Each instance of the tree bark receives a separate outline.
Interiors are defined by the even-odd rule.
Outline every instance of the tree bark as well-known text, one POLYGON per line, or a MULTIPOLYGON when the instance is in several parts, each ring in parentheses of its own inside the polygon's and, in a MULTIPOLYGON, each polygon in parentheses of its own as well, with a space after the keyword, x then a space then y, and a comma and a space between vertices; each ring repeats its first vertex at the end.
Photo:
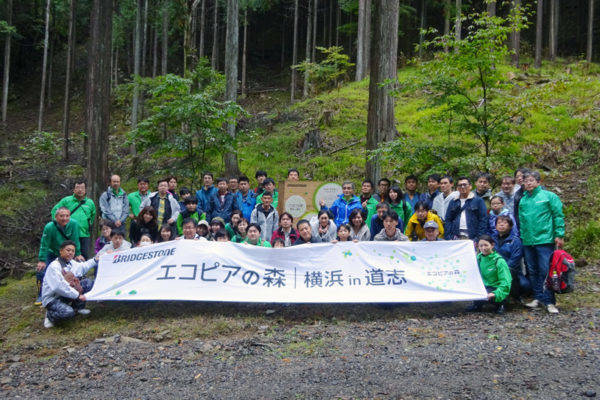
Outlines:
POLYGON ((312 62, 316 62, 316 58, 317 36, 317 32, 318 10, 318 0, 314 0, 313 22, 312 45, 312 53, 311 58, 312 62))
POLYGON ((329 8, 328 35, 328 47, 331 47, 333 44, 333 11, 334 9, 333 4, 333 0, 329 0, 329 8))
MULTIPOLYGON (((394 110, 394 99, 390 93, 390 89, 380 85, 389 79, 396 80, 397 68, 398 24, 399 1, 395 0, 381 0, 374 2, 374 9, 373 34, 371 39, 372 47, 372 53, 370 58, 371 70, 369 88, 369 94, 366 151, 377 149, 380 143, 393 139, 397 132, 395 127, 394 110)), ((367 154, 365 177, 375 182, 380 178, 381 171, 378 157, 370 158, 367 154)))
POLYGON ((557 47, 557 39, 558 17, 557 13, 558 9, 558 0, 550 0, 550 6, 549 39, 549 57, 551 61, 555 61, 556 57, 557 47))
POLYGON ((370 68, 371 39, 371 32, 372 10, 372 0, 366 0, 365 19, 365 29, 364 50, 364 56, 365 62, 364 66, 365 70, 365 76, 369 74, 370 68))
POLYGON ((489 16, 496 16, 496 1, 491 1, 487 3, 487 12, 489 16))
POLYGON ((588 26, 587 39, 587 48, 586 59, 588 63, 592 62, 593 44, 593 40, 594 6, 594 0, 589 0, 588 26))
POLYGON ((366 39, 365 35, 366 23, 365 24, 366 16, 366 0, 359 0, 358 5, 357 41, 356 70, 355 80, 360 81, 365 78, 366 74, 366 62, 365 47, 364 43, 366 39))
MULTIPOLYGON (((450 30, 450 16, 451 0, 445 0, 444 7, 444 31, 443 35, 448 37, 450 30)), ((446 42, 445 41, 444 48, 444 52, 448 53, 448 46, 446 42)))
MULTIPOLYGON (((137 4, 135 28, 134 55, 134 77, 133 75, 134 83, 132 104, 131 123, 131 129, 132 131, 137 129, 139 106, 139 87, 137 80, 140 75, 141 60, 142 34, 142 17, 144 2, 144 0, 137 0, 137 4)), ((135 154, 135 144, 132 144, 130 151, 135 154)))
POLYGON ((193 64, 193 61, 195 57, 195 43, 193 39, 194 35, 194 21, 196 13, 197 8, 201 0, 194 0, 191 5, 187 9, 187 14, 185 17, 184 22, 183 37, 184 41, 183 46, 183 67, 184 75, 190 69, 193 64))
POLYGON ((88 60, 88 74, 86 92, 86 106, 87 160, 86 167, 88 190, 87 195, 93 199, 97 199, 106 186, 108 174, 108 157, 110 110, 110 61, 112 26, 112 0, 93 0, 91 7, 90 28, 90 40, 88 60))
POLYGON ((213 21, 213 38, 212 49, 211 62, 211 66, 214 70, 218 69, 218 0, 215 0, 214 4, 213 21))
MULTIPOLYGON (((11 41, 12 37, 10 33, 7 33, 5 38, 4 55, 3 83, 2 102, 2 122, 6 124, 7 116, 7 107, 9 87, 10 62, 11 46, 11 41)), ((9 26, 12 25, 12 18, 13 0, 7 0, 6 6, 7 8, 7 23, 9 26)))
POLYGON ((462 0, 456 0, 456 10, 455 31, 455 38, 457 41, 462 39, 461 38, 462 24, 461 18, 462 12, 462 0))
POLYGON ((76 6, 76 0, 70 0, 70 7, 68 27, 68 39, 67 52, 65 85, 64 104, 62 125, 64 138, 63 149, 63 159, 68 162, 69 156, 69 145, 70 140, 69 136, 70 120, 70 87, 74 56, 75 12, 76 6))
POLYGON ((340 45, 339 34, 339 28, 341 21, 341 9, 338 1, 336 4, 336 18, 335 41, 335 45, 338 46, 340 45))
MULTIPOLYGON (((514 27, 511 33, 511 46, 513 50, 513 54, 511 56, 513 65, 516 67, 519 67, 520 57, 520 30, 514 27)), ((514 0, 512 4, 512 8, 511 12, 515 15, 521 12, 520 7, 521 9, 521 0, 514 0)))
POLYGON ((422 57, 423 52, 422 47, 424 39, 423 30, 425 29, 426 11, 426 2, 425 0, 421 0, 420 21, 419 41, 419 45, 418 56, 420 60, 422 57))
POLYGON ((161 67, 162 75, 167 75, 168 51, 168 41, 169 21, 168 0, 164 0, 162 14, 162 46, 161 63, 161 67))
POLYGON ((536 34, 535 55, 534 67, 537 69, 541 68, 542 62, 543 28, 543 0, 537 0, 536 30, 536 34))
MULTIPOLYGON (((227 0, 227 14, 226 37, 225 72, 226 78, 226 99, 233 102, 237 101, 238 69, 239 35, 239 5, 238 0, 227 0)), ((239 169, 237 155, 237 147, 235 143, 236 135, 236 121, 227 123, 227 131, 232 141, 233 149, 225 154, 224 162, 226 176, 239 176, 239 169)))
POLYGON ((205 53, 204 52, 205 42, 204 37, 205 39, 205 27, 206 5, 206 0, 202 0, 201 5, 200 23, 199 40, 199 48, 198 46, 199 57, 204 57, 205 53))
MULTIPOLYGON (((312 9, 311 0, 308 0, 308 11, 306 35, 305 60, 307 63, 311 61, 311 46, 312 24, 312 9)), ((303 98, 307 98, 308 94, 309 84, 309 76, 307 71, 304 71, 303 98)))
POLYGON ((158 29, 155 27, 153 30, 154 35, 153 38, 153 52, 152 75, 153 79, 157 75, 158 55, 158 29))
POLYGON ((142 41, 141 52, 141 65, 140 76, 146 76, 146 63, 147 49, 148 17, 148 0, 145 0, 143 8, 143 23, 142 21, 143 29, 142 41))
MULTIPOLYGON (((292 66, 297 65, 298 29, 298 20, 299 4, 299 0, 294 0, 294 24, 293 39, 292 62, 292 66)), ((296 78, 297 74, 296 69, 292 67, 291 72, 290 97, 292 104, 295 100, 296 78)), ((244 50, 246 46, 246 35, 244 31, 244 50)))
POLYGON ((45 25, 44 46, 42 68, 42 77, 40 93, 40 99, 38 119, 38 131, 42 131, 44 109, 45 91, 46 87, 48 54, 49 40, 50 11, 51 4, 51 0, 47 0, 46 4, 45 17, 45 25))
POLYGON ((247 15, 248 13, 248 5, 246 5, 244 12, 244 20, 243 41, 242 64, 242 95, 244 98, 247 94, 246 80, 247 66, 247 43, 248 21, 247 15))
POLYGON ((283 70, 285 61, 285 29, 287 25, 285 21, 285 19, 282 20, 281 31, 281 42, 280 63, 280 69, 283 70))

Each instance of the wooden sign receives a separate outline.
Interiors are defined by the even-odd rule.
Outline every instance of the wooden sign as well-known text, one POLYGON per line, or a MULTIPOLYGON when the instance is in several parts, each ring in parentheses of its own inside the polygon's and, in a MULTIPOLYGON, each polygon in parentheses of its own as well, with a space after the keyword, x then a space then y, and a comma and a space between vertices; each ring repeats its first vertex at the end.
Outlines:
POLYGON ((338 196, 342 193, 342 186, 336 183, 311 181, 293 181, 287 180, 279 183, 279 190, 278 211, 281 215, 285 210, 293 216, 295 221, 302 218, 310 219, 312 216, 317 214, 320 209, 319 201, 324 199, 326 206, 330 207, 338 196))

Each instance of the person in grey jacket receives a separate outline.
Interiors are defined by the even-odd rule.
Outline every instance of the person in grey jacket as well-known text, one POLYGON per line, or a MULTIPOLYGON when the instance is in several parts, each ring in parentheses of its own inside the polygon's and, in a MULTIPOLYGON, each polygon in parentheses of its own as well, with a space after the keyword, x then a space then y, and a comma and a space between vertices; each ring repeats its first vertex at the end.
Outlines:
POLYGON ((365 241, 371 241, 371 235, 370 230, 368 226, 365 221, 367 214, 362 208, 352 210, 349 217, 349 224, 351 228, 350 235, 351 240, 365 241))
POLYGON ((377 234, 375 236, 373 240, 376 241, 408 241, 408 237, 402 233, 400 229, 397 228, 397 224, 399 219, 398 215, 395 211, 391 210, 386 212, 383 216, 383 222, 384 228, 377 234))
POLYGON ((168 183, 166 179, 158 180, 157 191, 150 194, 141 204, 142 209, 147 206, 151 206, 157 213, 157 218, 158 230, 164 225, 168 225, 173 227, 180 213, 180 207, 178 202, 168 191, 168 183))
POLYGON ((262 195, 262 203, 256 205, 251 214, 251 218, 250 223, 257 223, 261 228, 261 239, 269 242, 273 234, 278 228, 278 224, 279 216, 277 210, 271 206, 273 199, 273 193, 264 191, 262 195))
POLYGON ((312 221, 311 222, 311 228, 313 236, 317 236, 321 238, 322 242, 330 242, 337 239, 337 227, 331 218, 330 212, 326 210, 320 210, 318 214, 318 218, 312 221))
POLYGON ((90 291, 93 285, 92 281, 84 277, 87 272, 92 268, 97 265, 98 256, 82 263, 73 260, 75 253, 75 242, 68 240, 62 243, 59 250, 60 256, 48 265, 43 283, 42 290, 42 304, 46 309, 46 315, 44 321, 44 328, 52 328, 56 322, 74 317, 76 313, 87 315, 90 311, 84 308, 86 299, 84 293, 90 291), (72 282, 72 278, 78 278, 81 287, 76 290, 76 286, 72 282))
POLYGON ((120 228, 125 222, 129 214, 129 201, 125 191, 121 187, 121 178, 117 175, 112 175, 110 179, 110 185, 104 193, 103 192, 99 199, 99 203, 103 219, 109 220, 113 222, 116 228, 120 228))

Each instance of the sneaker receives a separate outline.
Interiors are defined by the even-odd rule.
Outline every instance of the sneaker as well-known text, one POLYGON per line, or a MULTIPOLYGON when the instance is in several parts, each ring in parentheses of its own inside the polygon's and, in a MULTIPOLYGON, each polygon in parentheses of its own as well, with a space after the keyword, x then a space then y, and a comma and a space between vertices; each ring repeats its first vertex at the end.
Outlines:
POLYGON ((34 305, 38 306, 42 305, 42 299, 41 295, 39 295, 34 302, 34 305))
POLYGON ((546 307, 547 312, 553 314, 558 314, 559 312, 558 308, 553 304, 548 304, 546 307))
POLYGON ((468 306, 465 310, 465 311, 470 312, 477 312, 481 311, 482 307, 482 305, 477 303, 473 303, 472 305, 468 306))
POLYGON ((82 315, 88 315, 92 312, 88 309, 84 308, 83 309, 79 309, 77 312, 82 315))
POLYGON ((537 299, 534 299, 534 300, 530 302, 525 304, 525 307, 533 309, 537 309, 540 308, 541 304, 537 299))
POLYGON ((495 311, 496 314, 501 315, 505 314, 505 306, 502 304, 498 306, 495 311))
POLYGON ((49 319, 47 315, 48 314, 46 314, 43 325, 44 325, 44 328, 49 329, 54 327, 54 325, 49 319))

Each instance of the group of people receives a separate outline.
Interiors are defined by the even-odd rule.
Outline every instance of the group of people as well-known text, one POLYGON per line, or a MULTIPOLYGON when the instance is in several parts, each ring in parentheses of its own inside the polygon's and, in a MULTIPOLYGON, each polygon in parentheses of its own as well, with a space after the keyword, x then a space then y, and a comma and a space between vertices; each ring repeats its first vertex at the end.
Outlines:
MULTIPOLYGON (((419 194, 417 176, 405 177, 403 190, 386 178, 379 179, 376 189, 371 180, 364 180, 357 195, 353 181, 342 182, 342 192, 329 208, 322 200, 317 217, 296 221, 289 212, 277 213, 279 199, 274 180, 264 171, 256 171, 257 187, 251 188, 248 176, 214 179, 213 173, 205 172, 202 177, 203 186, 195 192, 185 187, 178 189, 176 177, 158 180, 155 193, 150 191, 148 179, 138 178, 137 191, 127 194, 121 187, 121 177, 112 174, 109 187, 99 198, 101 234, 94 244, 95 258, 91 258, 91 229, 97 213, 94 201, 86 196, 85 181, 75 181, 73 194, 60 200, 52 210, 53 219, 44 228, 38 257, 37 276, 39 284, 38 302, 48 309, 44 326, 50 327, 59 320, 83 311, 85 287, 91 288, 84 276, 100 255, 171 240, 228 241, 266 247, 284 247, 314 243, 348 241, 413 241, 472 240, 477 248, 481 275, 496 312, 502 313, 509 293, 524 304, 525 286, 530 286, 534 299, 525 305, 530 308, 545 307, 549 313, 558 313, 553 293, 545 289, 544 284, 554 248, 563 246, 564 220, 561 201, 558 196, 540 186, 540 173, 520 167, 514 174, 501 177, 501 191, 492 195, 490 174, 482 173, 476 177, 474 190, 470 178, 463 176, 455 180, 451 176, 432 174, 427 177, 427 190, 419 194), (69 272, 81 281, 77 295, 65 286, 69 272), (125 229, 129 219, 129 233, 125 229), (52 279, 46 277, 51 270, 52 279)), ((288 171, 287 180, 299 180, 298 169, 288 171)), ((476 301, 469 309, 480 310, 484 304, 476 301)))

